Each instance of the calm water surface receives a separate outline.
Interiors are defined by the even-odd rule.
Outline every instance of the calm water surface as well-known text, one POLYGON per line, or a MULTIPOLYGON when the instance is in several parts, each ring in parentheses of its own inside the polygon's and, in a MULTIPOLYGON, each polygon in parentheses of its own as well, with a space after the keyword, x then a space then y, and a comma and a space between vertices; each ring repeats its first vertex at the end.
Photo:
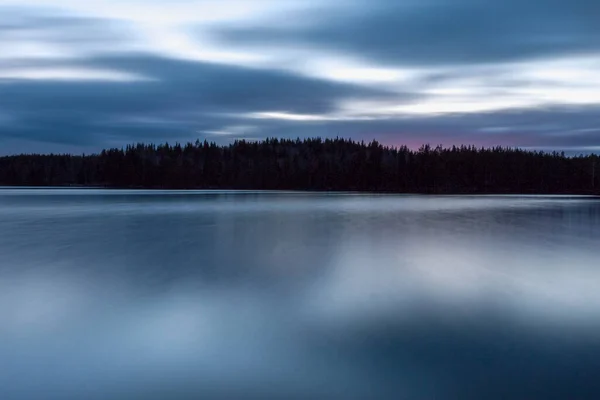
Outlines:
POLYGON ((345 398, 413 399, 600 398, 600 202, 592 198, 554 197, 446 197, 236 192, 119 191, 47 189, 0 189, 0 399, 150 399, 345 398))

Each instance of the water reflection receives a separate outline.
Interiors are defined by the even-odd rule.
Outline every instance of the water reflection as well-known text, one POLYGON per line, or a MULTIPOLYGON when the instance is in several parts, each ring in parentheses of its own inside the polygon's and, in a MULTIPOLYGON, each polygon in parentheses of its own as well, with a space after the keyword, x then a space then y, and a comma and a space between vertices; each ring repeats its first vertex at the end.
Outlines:
POLYGON ((600 387, 594 378, 600 366, 599 311, 600 204, 593 198, 537 197, 442 197, 251 193, 9 189, 0 192, 0 360, 0 399, 251 398, 573 398, 596 397, 600 387))

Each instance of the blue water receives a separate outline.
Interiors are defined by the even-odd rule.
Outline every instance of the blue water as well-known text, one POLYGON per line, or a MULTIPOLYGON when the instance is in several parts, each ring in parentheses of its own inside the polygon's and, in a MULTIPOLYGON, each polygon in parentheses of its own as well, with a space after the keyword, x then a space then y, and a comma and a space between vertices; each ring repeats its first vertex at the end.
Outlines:
POLYGON ((411 196, 246 192, 116 191, 89 189, 12 189, 0 189, 0 399, 260 399, 264 398, 391 399, 567 399, 600 398, 600 201, 590 197, 411 196))

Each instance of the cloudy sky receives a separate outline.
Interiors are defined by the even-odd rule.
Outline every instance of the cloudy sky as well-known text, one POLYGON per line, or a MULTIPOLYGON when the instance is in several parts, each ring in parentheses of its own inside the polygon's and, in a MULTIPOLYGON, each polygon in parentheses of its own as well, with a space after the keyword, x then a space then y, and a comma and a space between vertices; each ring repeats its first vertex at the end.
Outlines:
POLYGON ((380 141, 389 145, 452 144, 503 145, 584 152, 600 149, 600 1, 589 0, 151 0, 0 0, 0 153, 74 151, 89 151, 141 141, 168 142, 208 139, 222 144, 240 138, 338 136, 380 141))

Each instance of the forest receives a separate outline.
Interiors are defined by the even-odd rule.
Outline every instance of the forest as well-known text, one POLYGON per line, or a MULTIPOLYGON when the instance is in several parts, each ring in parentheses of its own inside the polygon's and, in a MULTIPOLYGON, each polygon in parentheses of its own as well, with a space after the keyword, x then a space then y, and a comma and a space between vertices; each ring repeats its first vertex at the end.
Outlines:
POLYGON ((122 148, 107 149, 98 154, 86 155, 51 154, 43 155, 30 154, 0 157, 0 186, 86 186, 120 188, 299 190, 322 191, 359 191, 405 193, 471 194, 600 194, 600 173, 597 169, 598 155, 583 155, 568 158, 564 153, 532 151, 504 147, 478 148, 472 146, 448 147, 424 145, 419 150, 412 150, 405 146, 395 147, 384 146, 376 141, 367 143, 338 138, 334 139, 311 138, 290 140, 272 139, 257 142, 240 140, 223 147, 203 140, 185 144, 135 144, 122 148))

